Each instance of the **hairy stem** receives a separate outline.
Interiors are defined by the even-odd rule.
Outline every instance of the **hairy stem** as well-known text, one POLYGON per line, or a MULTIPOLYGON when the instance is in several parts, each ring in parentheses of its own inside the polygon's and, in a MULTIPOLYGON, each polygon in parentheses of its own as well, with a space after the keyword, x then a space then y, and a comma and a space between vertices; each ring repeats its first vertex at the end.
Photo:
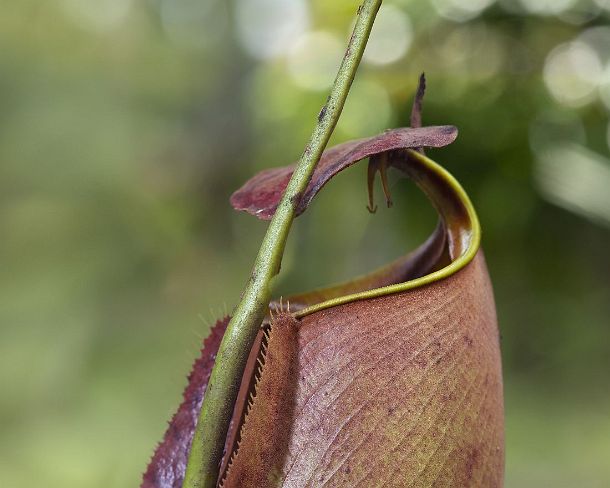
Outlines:
POLYGON ((301 196, 307 186, 339 118, 366 45, 373 23, 382 0, 364 0, 358 11, 358 17, 349 43, 327 102, 320 112, 316 126, 270 223, 256 259, 252 273, 225 333, 218 352, 205 395, 190 452, 183 488, 212 488, 216 486, 225 441, 245 364, 259 327, 266 313, 271 296, 271 281, 279 271, 287 237, 301 196))

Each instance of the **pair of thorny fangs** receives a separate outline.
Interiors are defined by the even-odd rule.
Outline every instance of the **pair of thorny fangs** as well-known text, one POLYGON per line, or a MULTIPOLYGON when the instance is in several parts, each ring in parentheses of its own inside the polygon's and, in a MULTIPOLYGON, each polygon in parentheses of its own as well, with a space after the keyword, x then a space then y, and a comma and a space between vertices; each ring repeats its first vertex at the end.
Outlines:
MULTIPOLYGON (((480 228, 473 206, 461 186, 447 171, 424 155, 424 148, 439 148, 454 142, 458 132, 454 126, 421 127, 421 110, 426 81, 422 74, 413 105, 410 127, 388 130, 377 136, 343 143, 325 151, 298 205, 297 214, 304 212, 318 192, 336 173, 368 157, 369 210, 373 211, 373 181, 379 171, 387 203, 392 204, 385 174, 392 167, 409 176, 429 198, 439 214, 439 222, 431 237, 416 250, 377 271, 342 284, 293 296, 270 305, 272 311, 263 323, 249 357, 226 442, 218 487, 350 487, 354 486, 441 487, 502 487, 504 459, 503 399, 498 332, 493 294, 480 244, 480 228)), ((142 488, 177 488, 182 486, 189 449, 218 346, 230 317, 216 322, 190 375, 184 397, 144 475, 142 488)), ((295 166, 265 170, 251 179, 231 197, 232 206, 263 219, 271 219, 295 166)))

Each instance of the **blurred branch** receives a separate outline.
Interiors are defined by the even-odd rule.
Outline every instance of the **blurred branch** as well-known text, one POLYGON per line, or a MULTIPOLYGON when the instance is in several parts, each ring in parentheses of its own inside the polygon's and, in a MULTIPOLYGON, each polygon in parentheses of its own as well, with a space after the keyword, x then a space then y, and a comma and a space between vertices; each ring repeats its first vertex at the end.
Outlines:
POLYGON ((382 0, 364 0, 358 11, 358 17, 348 46, 327 102, 319 114, 317 123, 265 235, 250 278, 223 338, 208 385, 194 436, 183 486, 187 488, 212 488, 216 485, 226 437, 245 364, 259 327, 266 313, 271 296, 271 281, 279 271, 286 241, 302 194, 306 188, 339 118, 367 43, 372 26, 382 0))

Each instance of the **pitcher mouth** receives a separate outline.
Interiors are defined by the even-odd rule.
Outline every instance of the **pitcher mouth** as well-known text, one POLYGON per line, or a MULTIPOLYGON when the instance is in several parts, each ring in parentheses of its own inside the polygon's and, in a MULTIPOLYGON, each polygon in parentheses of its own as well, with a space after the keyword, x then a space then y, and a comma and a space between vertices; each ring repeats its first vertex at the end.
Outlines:
MULTIPOLYGON (((407 149, 390 153, 391 164, 406 173, 428 197, 438 213, 439 219, 437 227, 428 239, 414 251, 377 270, 347 282, 283 298, 288 302, 295 317, 300 318, 319 311, 347 303, 402 292, 423 286, 446 278, 458 272, 474 258, 480 246, 481 234, 480 224, 473 206, 465 191, 454 177, 437 163, 415 150, 407 149)), ((272 306, 279 304, 279 301, 273 301, 272 306)))

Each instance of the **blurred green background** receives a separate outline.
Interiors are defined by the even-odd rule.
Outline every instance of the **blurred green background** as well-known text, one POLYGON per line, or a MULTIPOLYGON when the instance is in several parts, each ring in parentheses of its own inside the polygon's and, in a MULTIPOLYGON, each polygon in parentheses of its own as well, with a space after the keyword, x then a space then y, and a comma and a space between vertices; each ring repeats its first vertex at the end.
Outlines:
MULTIPOLYGON (((15 0, 4 3, 0 20, 0 485, 4 487, 134 487, 179 400, 190 367, 211 322, 235 306, 267 224, 231 210, 227 198, 243 181, 260 169, 297 160, 327 95, 358 5, 354 0, 15 0)), ((333 142, 371 135, 389 127, 406 126, 418 74, 425 70, 429 82, 423 124, 455 124, 461 132, 454 146, 429 152, 461 181, 473 200, 482 222, 485 250, 495 287, 504 356, 507 442, 506 487, 610 487, 610 20, 610 0, 386 0, 333 142)), ((393 175, 394 208, 369 215, 365 208, 365 165, 357 165, 337 178, 293 228, 277 290, 283 294, 344 279, 389 261, 419 244, 435 226, 434 213, 415 187, 393 175)))

